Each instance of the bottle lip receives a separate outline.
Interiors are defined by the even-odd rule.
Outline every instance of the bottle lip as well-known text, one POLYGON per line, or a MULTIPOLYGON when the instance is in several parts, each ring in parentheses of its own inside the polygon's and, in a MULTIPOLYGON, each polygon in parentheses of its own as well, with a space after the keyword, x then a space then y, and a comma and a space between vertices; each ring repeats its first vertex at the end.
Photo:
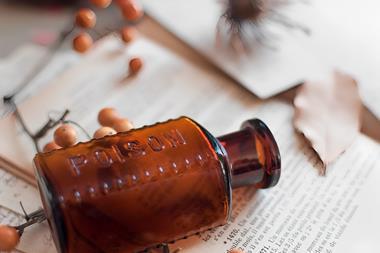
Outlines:
POLYGON ((281 157, 278 145, 272 133, 266 124, 259 119, 255 118, 253 119, 247 120, 241 125, 241 129, 250 129, 253 131, 260 141, 265 142, 264 149, 266 161, 266 167, 264 175, 262 180, 256 186, 259 188, 267 188, 275 186, 279 181, 281 173, 281 157))

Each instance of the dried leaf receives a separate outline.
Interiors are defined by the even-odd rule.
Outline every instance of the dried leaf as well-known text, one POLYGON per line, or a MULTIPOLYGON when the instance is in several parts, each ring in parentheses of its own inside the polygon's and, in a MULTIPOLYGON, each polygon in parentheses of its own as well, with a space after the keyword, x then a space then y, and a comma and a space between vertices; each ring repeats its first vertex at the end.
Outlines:
POLYGON ((348 75, 339 72, 335 72, 330 82, 307 82, 300 87, 294 100, 295 110, 294 124, 297 130, 303 133, 319 156, 324 165, 321 174, 325 174, 325 166, 332 162, 349 147, 360 131, 362 102, 360 98, 356 81, 348 75))

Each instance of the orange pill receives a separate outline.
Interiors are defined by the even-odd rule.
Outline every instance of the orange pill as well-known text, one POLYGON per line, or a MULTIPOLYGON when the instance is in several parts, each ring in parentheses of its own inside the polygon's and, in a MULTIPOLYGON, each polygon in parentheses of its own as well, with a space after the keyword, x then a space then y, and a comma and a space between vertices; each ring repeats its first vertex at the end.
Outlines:
POLYGON ((116 120, 120 119, 119 115, 115 108, 106 107, 106 108, 101 109, 98 114, 98 121, 100 125, 105 126, 112 127, 112 126, 116 120))
POLYGON ((136 35, 136 29, 132 27, 127 26, 123 28, 120 32, 121 37, 124 42, 127 43, 131 42, 134 39, 136 35))
POLYGON ((85 52, 92 46, 93 42, 93 41, 90 35, 86 33, 81 33, 74 38, 73 42, 73 46, 74 50, 80 53, 84 53, 85 52))
POLYGON ((135 1, 131 0, 125 0, 120 6, 124 18, 129 21, 136 21, 142 17, 144 13, 142 9, 135 1))
POLYGON ((60 148, 62 148, 58 145, 53 141, 52 141, 48 143, 43 147, 43 151, 44 153, 59 149, 60 148))
POLYGON ((6 252, 14 250, 19 242, 20 236, 18 232, 15 228, 8 226, 4 225, 0 225, 0 250, 1 252, 6 251, 6 252))
POLYGON ((84 28, 92 28, 95 26, 96 22, 96 17, 95 13, 91 10, 87 8, 81 8, 76 14, 75 22, 77 26, 84 28))
POLYGON ((75 145, 75 144, 77 140, 77 134, 75 130, 72 125, 67 124, 63 124, 55 130, 54 135, 54 140, 56 144, 60 146, 65 148, 68 147, 75 145))
POLYGON ((113 127, 117 132, 123 132, 131 130, 133 128, 133 124, 129 120, 124 118, 125 119, 119 119, 114 122, 113 127))
POLYGON ((111 4, 112 0, 90 0, 91 3, 97 7, 102 8, 106 8, 111 4))
POLYGON ((142 62, 141 58, 135 57, 137 58, 132 58, 129 62, 129 72, 132 74, 136 74, 140 71, 143 66, 143 60, 142 62))
POLYGON ((96 139, 104 137, 104 136, 113 135, 117 133, 113 128, 109 127, 103 127, 99 128, 94 134, 93 137, 96 139))

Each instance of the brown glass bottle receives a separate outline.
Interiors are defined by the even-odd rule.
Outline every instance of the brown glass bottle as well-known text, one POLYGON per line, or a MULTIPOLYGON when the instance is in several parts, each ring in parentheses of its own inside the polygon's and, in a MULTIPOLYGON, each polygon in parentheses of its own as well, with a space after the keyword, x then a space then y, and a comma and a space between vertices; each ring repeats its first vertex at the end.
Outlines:
POLYGON ((57 248, 60 253, 76 253, 99 252, 116 253, 137 252, 161 243, 166 243, 226 223, 231 209, 231 188, 248 185, 264 188, 276 185, 280 176, 280 155, 274 138, 264 123, 257 119, 244 122, 240 131, 216 138, 194 121, 186 117, 181 118, 102 138, 68 148, 37 155, 34 159, 41 196, 57 248))

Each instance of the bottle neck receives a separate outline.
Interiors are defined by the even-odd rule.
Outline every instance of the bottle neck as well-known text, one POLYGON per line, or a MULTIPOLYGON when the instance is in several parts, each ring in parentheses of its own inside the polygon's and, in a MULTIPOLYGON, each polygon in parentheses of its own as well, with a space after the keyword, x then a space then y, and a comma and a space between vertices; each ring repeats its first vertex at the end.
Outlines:
POLYGON ((240 131, 234 132, 217 138, 226 151, 230 167, 232 188, 237 188, 243 186, 253 185, 258 188, 267 188, 276 185, 280 176, 280 169, 281 165, 280 158, 280 154, 277 145, 271 132, 263 122, 257 119, 244 122, 240 131))

